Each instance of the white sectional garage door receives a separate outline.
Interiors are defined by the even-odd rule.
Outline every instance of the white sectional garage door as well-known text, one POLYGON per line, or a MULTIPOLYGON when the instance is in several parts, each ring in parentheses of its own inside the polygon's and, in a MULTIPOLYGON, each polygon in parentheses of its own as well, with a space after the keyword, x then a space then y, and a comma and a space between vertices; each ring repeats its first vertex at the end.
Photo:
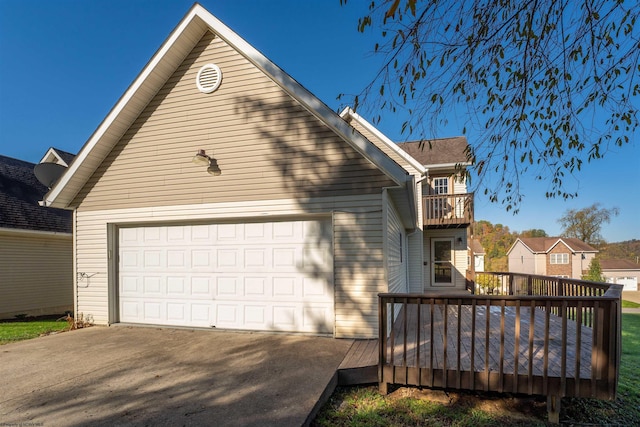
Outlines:
POLYGON ((235 329, 332 333, 334 323, 331 242, 331 226, 329 221, 292 221, 284 222, 166 226, 119 228, 119 314, 121 322, 166 325, 235 329))

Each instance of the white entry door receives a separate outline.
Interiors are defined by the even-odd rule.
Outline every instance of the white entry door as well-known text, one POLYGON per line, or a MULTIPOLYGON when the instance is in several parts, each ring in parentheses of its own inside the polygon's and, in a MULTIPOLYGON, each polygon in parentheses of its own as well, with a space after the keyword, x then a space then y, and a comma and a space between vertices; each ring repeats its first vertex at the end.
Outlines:
POLYGON ((431 280, 432 286, 439 287, 450 287, 454 286, 454 278, 455 272, 453 260, 454 254, 454 238, 431 238, 431 252, 432 256, 431 263, 431 280))
POLYGON ((256 330, 332 333, 334 323, 334 298, 332 274, 331 226, 329 221, 287 221, 226 224, 164 226, 119 228, 119 266, 118 279, 119 317, 121 322, 165 325, 256 330))

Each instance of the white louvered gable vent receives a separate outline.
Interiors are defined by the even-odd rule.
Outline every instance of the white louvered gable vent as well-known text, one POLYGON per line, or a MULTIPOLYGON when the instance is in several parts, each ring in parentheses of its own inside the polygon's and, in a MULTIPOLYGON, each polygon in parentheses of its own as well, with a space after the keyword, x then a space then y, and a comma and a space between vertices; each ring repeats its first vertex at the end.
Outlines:
POLYGON ((220 69, 216 64, 211 63, 203 66, 199 71, 196 78, 196 84, 199 90, 204 93, 210 93, 215 91, 220 85, 222 78, 222 74, 220 69))

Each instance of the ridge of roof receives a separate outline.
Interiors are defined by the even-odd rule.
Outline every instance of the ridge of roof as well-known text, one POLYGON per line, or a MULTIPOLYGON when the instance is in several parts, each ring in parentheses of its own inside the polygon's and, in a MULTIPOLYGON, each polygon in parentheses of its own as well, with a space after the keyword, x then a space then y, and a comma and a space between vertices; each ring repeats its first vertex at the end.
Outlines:
POLYGON ((409 180, 407 172, 374 144, 358 133, 350 132, 351 126, 319 99, 199 4, 195 3, 165 40, 110 111, 81 149, 75 160, 46 195, 43 203, 56 207, 67 208, 86 181, 108 154, 123 134, 138 116, 192 49, 206 31, 212 31, 252 63, 308 111, 401 187, 406 186, 409 180))
POLYGON ((549 251, 559 243, 561 242, 565 244, 568 248, 574 252, 597 252, 599 251, 588 244, 577 238, 555 237, 519 237, 515 240, 520 241, 533 253, 545 253, 549 251))

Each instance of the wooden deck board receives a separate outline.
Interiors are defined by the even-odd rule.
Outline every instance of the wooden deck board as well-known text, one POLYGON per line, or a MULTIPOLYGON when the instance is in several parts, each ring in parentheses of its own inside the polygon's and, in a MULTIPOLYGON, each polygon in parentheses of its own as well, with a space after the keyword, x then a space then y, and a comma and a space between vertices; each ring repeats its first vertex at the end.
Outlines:
MULTIPOLYGON (((483 372, 487 363, 490 372, 527 375, 531 361, 533 375, 544 376, 544 334, 547 312, 537 307, 534 312, 532 361, 529 360, 529 336, 531 308, 522 306, 520 310, 519 323, 516 322, 516 307, 504 307, 504 334, 501 334, 501 312, 503 307, 478 305, 476 309, 475 318, 476 332, 475 337, 474 372, 483 372), (518 362, 516 367, 516 328, 519 328, 518 362), (486 332, 487 310, 489 314, 488 354, 486 350, 487 338, 486 332), (489 355, 488 362, 485 355, 489 355)), ((444 330, 444 305, 436 305, 433 311, 433 338, 429 321, 431 314, 431 305, 421 305, 420 315, 422 322, 417 330, 417 304, 408 304, 407 320, 408 330, 404 334, 404 314, 400 313, 394 323, 394 334, 395 338, 393 359, 396 366, 402 365, 403 349, 407 348, 406 365, 412 367, 443 369, 457 369, 459 363, 461 371, 471 371, 471 350, 472 306, 462 305, 460 309, 461 324, 460 331, 460 350, 458 358, 458 305, 447 305, 447 333, 445 337, 444 330), (446 337, 446 368, 445 365, 445 339, 446 337), (407 343, 403 342, 403 336, 407 336, 407 343), (431 351, 431 340, 433 340, 433 355, 431 351)), ((560 377, 562 366, 562 318, 549 314, 550 341, 548 351, 547 376, 560 377)), ((583 326, 581 330, 580 367, 580 378, 591 378, 591 328, 583 326)), ((576 358, 576 322, 567 319, 566 374, 567 378, 575 378, 576 358)))
POLYGON ((378 339, 370 339, 368 340, 355 340, 345 358, 340 365, 338 369, 348 369, 365 367, 378 365, 378 339))

